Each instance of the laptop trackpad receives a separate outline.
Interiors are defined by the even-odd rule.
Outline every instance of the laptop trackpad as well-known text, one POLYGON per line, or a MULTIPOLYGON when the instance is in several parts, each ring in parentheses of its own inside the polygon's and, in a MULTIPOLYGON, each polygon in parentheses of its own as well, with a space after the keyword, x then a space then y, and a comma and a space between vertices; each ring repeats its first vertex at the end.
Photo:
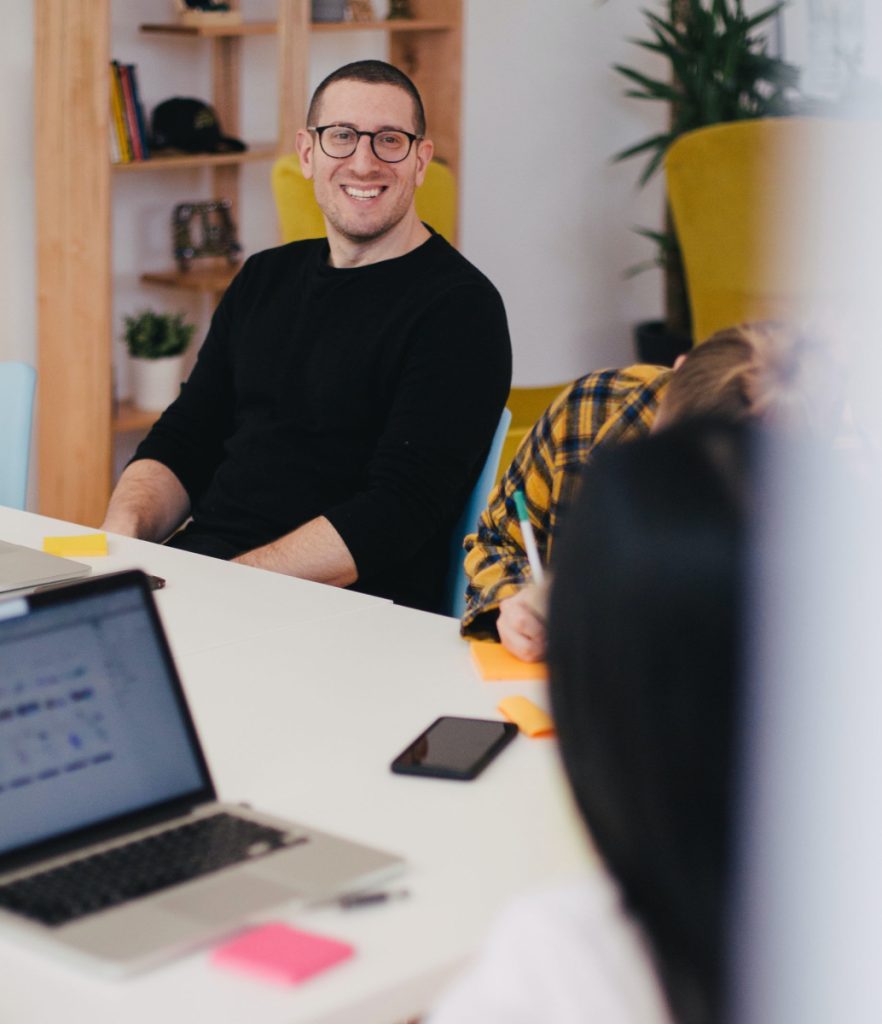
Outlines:
POLYGON ((298 894, 290 887, 254 877, 243 871, 238 873, 196 883, 158 898, 155 905, 209 925, 219 925, 271 906, 275 906, 294 898, 298 894))

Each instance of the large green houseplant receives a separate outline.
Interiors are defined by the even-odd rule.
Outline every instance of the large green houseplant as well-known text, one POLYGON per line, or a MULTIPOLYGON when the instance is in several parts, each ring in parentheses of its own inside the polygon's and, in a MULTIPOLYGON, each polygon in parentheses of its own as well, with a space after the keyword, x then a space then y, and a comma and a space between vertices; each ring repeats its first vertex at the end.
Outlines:
MULTIPOLYGON (((620 161, 639 155, 649 156, 639 180, 642 186, 658 171, 671 144, 683 133, 705 126, 744 119, 793 114, 793 96, 800 76, 797 68, 769 52, 768 31, 785 3, 777 3, 751 16, 744 11, 742 0, 663 0, 663 15, 644 10, 650 38, 632 40, 637 46, 663 57, 668 65, 665 78, 654 78, 634 68, 615 64, 614 69, 628 80, 627 96, 666 103, 670 109, 667 129, 623 150, 613 158, 620 161)), ((661 265, 665 276, 665 329, 675 348, 691 345, 691 326, 683 265, 670 214, 666 206, 664 228, 659 231, 637 229, 656 245, 656 256, 634 270, 661 265)))

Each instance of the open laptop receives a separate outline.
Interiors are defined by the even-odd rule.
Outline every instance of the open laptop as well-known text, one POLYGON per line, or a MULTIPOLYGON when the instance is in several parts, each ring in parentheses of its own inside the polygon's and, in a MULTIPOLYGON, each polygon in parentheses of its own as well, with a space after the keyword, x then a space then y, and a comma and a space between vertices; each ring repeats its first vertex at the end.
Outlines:
POLYGON ((91 566, 25 546, 8 542, 0 541, 0 595, 11 592, 31 590, 37 587, 54 584, 79 578, 88 575, 91 571, 91 566))
POLYGON ((135 970, 232 930, 282 904, 320 900, 371 886, 404 867, 400 857, 239 806, 219 804, 145 574, 132 570, 0 602, 0 924, 120 974, 135 970))

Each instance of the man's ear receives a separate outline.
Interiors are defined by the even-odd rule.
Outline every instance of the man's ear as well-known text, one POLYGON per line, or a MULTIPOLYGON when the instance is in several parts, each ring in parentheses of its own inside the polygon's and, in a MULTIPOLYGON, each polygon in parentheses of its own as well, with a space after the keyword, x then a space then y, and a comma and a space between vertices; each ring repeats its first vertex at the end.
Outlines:
POLYGON ((299 159, 301 168, 304 178, 309 179, 313 178, 313 168, 314 140, 313 134, 309 131, 305 129, 299 129, 296 134, 295 141, 295 146, 299 159))
POLYGON ((681 368, 687 358, 687 353, 682 353, 676 357, 673 365, 673 369, 675 372, 681 368))
POLYGON ((415 179, 417 188, 423 183, 428 165, 431 161, 434 151, 434 143, 429 139, 424 139, 417 144, 416 168, 415 179))

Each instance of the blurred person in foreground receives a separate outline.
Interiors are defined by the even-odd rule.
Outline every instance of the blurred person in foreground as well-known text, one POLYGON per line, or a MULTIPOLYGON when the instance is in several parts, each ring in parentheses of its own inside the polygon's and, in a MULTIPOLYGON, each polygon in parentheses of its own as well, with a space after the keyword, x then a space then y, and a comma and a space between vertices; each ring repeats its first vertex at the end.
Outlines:
POLYGON ((513 496, 516 490, 523 490, 540 556, 545 566, 554 555, 555 540, 583 466, 599 451, 611 445, 641 437, 686 418, 707 415, 737 422, 751 418, 799 425, 834 423, 839 413, 838 371, 829 353, 813 335, 791 324, 759 321, 720 331, 678 360, 673 370, 642 365, 619 370, 600 370, 577 380, 556 399, 525 439, 480 516, 477 532, 466 537, 467 609, 462 621, 463 635, 497 637, 510 652, 525 661, 541 661, 545 655, 545 591, 533 585, 513 496))
POLYGON ((439 1005, 429 1024, 708 1024, 721 1018, 726 902, 730 869, 734 760, 739 710, 746 541, 751 507, 754 438, 746 426, 697 421, 674 426, 651 437, 602 452, 586 469, 563 533, 550 597, 548 654, 552 704, 563 762, 576 802, 602 862, 581 882, 521 899, 502 916, 480 957, 439 1005))

